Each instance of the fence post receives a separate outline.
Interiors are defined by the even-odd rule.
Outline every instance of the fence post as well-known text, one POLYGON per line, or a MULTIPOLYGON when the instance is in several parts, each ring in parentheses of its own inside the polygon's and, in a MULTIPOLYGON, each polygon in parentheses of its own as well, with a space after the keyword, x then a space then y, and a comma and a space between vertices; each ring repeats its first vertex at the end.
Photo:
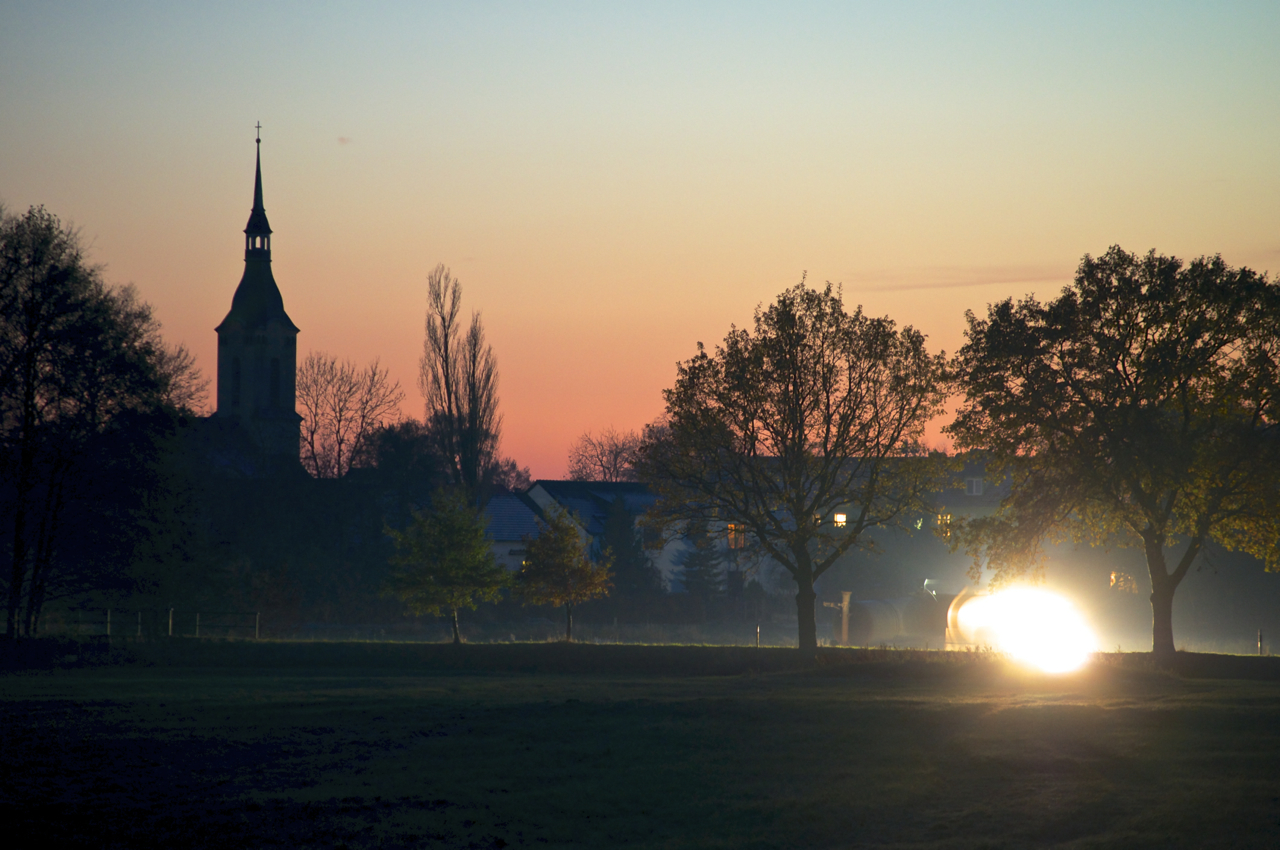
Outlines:
POLYGON ((851 592, 849 591, 842 592, 843 597, 842 604, 842 637, 841 642, 842 646, 849 646, 848 632, 851 592))
POLYGON ((195 632, 195 636, 197 639, 200 635, 200 613, 197 612, 196 617, 195 632))
POLYGON ((1263 640, 1263 633, 1261 629, 1259 629, 1257 635, 1257 643, 1258 655, 1263 655, 1263 649, 1264 645, 1263 640))
POLYGON ((168 636, 171 638, 173 635, 173 626, 174 610, 172 607, 169 609, 168 628, 168 636))
POLYGON ((260 612, 255 612, 255 640, 260 640, 260 612))
POLYGON ((108 607, 106 617, 106 635, 109 639, 111 635, 111 609, 108 607))

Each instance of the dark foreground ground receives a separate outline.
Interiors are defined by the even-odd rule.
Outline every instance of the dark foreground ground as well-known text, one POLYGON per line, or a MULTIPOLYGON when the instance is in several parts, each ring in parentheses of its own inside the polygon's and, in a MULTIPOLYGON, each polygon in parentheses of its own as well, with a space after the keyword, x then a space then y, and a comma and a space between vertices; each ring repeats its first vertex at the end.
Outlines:
POLYGON ((611 648, 512 647, 478 650, 467 663, 378 664, 367 654, 359 667, 324 666, 324 648, 308 648, 311 665, 260 667, 271 651, 238 661, 215 650, 141 659, 132 664, 10 672, 0 677, 0 831, 9 847, 651 847, 655 848, 1000 847, 1280 847, 1280 681, 1191 678, 1150 670, 1140 657, 1103 657, 1086 673, 1054 678, 1026 674, 990 657, 949 661, 926 655, 826 654, 817 669, 793 669, 784 656, 730 673, 732 657, 699 647, 663 649, 677 675, 655 672, 634 652, 620 674, 600 672, 611 648))

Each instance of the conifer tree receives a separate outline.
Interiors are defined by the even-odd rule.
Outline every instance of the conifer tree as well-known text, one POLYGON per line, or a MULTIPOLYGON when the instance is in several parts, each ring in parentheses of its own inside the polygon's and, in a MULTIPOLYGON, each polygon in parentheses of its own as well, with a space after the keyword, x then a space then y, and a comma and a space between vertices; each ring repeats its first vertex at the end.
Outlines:
POLYGON ((699 598, 705 603, 708 599, 723 593, 725 582, 722 553, 715 546, 705 521, 695 520, 690 522, 684 538, 691 546, 681 555, 682 579, 686 592, 699 598))
POLYGON ((660 594, 664 589, 661 575, 645 551, 635 526, 634 516, 627 508, 623 499, 619 496, 612 504, 606 517, 602 538, 602 551, 608 554, 612 562, 614 588, 618 595, 633 598, 660 594))

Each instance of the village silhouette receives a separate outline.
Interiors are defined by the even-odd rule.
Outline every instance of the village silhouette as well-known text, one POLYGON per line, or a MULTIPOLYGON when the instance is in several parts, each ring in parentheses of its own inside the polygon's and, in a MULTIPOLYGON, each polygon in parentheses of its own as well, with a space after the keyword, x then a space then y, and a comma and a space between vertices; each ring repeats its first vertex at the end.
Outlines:
POLYGON ((45 207, 0 211, 0 375, 7 622, 0 653, 0 753, 8 776, 0 805, 15 846, 194 847, 322 846, 381 847, 1271 846, 1280 828, 1274 765, 1280 541, 1280 281, 1213 256, 1187 260, 1112 247, 1082 258, 1073 283, 1052 299, 1010 298, 966 317, 965 346, 951 357, 934 351, 907 318, 866 315, 837 284, 779 281, 779 294, 715 345, 691 342, 655 420, 636 430, 585 430, 568 453, 568 479, 538 479, 504 450, 500 368, 479 310, 446 263, 426 274, 419 418, 385 365, 341 359, 289 317, 306 288, 274 277, 259 124, 242 276, 219 323, 213 376, 162 333, 149 305, 106 279, 76 232, 45 207), (942 420, 950 446, 930 445, 926 428, 942 420))
MULTIPOLYGON (((211 415, 199 415, 188 398, 175 405, 163 444, 136 485, 165 513, 135 527, 113 520, 100 533, 100 554, 87 556, 70 541, 84 529, 83 520, 33 547, 60 552, 11 604, 19 635, 104 633, 113 609, 117 634, 194 635, 198 616, 203 636, 260 636, 434 639, 448 626, 443 608, 416 611, 392 591, 397 535, 438 498, 457 492, 477 511, 492 558, 510 577, 520 573, 529 545, 561 513, 572 522, 589 561, 607 565, 608 588, 577 606, 579 636, 591 640, 795 644, 795 580, 741 518, 719 519, 717 506, 689 505, 654 511, 664 488, 652 477, 642 482, 639 431, 583 433, 570 457, 571 480, 533 480, 517 461, 501 455, 498 370, 476 312, 468 324, 461 309, 462 286, 442 265, 431 274, 429 320, 441 338, 425 340, 446 366, 422 367, 428 414, 424 421, 400 417, 405 394, 376 361, 363 368, 322 353, 298 356, 299 329, 290 318, 273 274, 259 135, 242 276, 220 324, 211 415), (171 548, 155 555, 161 537, 171 548)), ((948 642, 948 609, 961 591, 984 588, 971 556, 954 545, 941 523, 995 513, 1012 485, 987 469, 982 452, 951 457, 890 520, 870 523, 814 583, 819 644, 940 648, 948 642)), ((1252 557, 1209 542, 1186 580, 1193 589, 1175 598, 1178 646, 1213 651, 1249 651, 1279 628, 1276 584, 1252 557)), ((1143 554, 1115 539, 1055 546, 1051 576, 1089 611, 1103 648, 1141 649, 1151 641, 1143 554)), ((529 605, 513 587, 452 608, 460 623, 459 640, 544 639, 557 634, 560 604, 529 605)), ((78 486, 107 488, 96 495, 132 511, 143 495, 92 469, 78 486)), ((840 529, 859 504, 852 498, 825 520, 840 529)), ((202 380, 192 365, 186 378, 202 380)))

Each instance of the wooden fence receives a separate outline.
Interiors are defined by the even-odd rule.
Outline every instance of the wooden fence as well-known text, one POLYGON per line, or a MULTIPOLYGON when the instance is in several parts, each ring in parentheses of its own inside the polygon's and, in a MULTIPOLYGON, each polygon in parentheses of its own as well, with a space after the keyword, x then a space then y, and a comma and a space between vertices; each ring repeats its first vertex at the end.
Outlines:
POLYGON ((260 612, 224 611, 193 611, 176 609, 78 608, 48 613, 41 624, 41 634, 94 637, 99 636, 141 639, 167 637, 243 638, 261 639, 262 619, 260 612))

